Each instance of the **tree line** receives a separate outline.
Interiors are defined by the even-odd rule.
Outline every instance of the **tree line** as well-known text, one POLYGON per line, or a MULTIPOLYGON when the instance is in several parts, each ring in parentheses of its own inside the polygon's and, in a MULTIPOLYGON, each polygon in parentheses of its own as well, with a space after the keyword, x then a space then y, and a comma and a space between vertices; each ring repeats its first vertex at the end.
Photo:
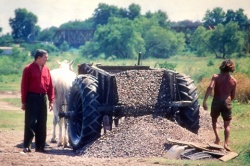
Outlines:
MULTIPOLYGON (((182 54, 191 52, 199 56, 205 56, 213 54, 217 58, 226 58, 232 56, 246 56, 249 52, 250 30, 249 25, 250 21, 244 12, 241 8, 235 11, 230 9, 225 12, 222 8, 218 7, 206 11, 202 21, 193 22, 189 20, 185 20, 177 22, 172 22, 165 11, 159 10, 156 12, 149 11, 142 15, 140 5, 132 3, 128 8, 118 8, 117 6, 100 3, 93 13, 93 16, 83 21, 76 20, 67 22, 58 27, 49 27, 43 30, 37 25, 38 17, 34 14, 24 9, 19 8, 15 10, 15 17, 8 20, 12 30, 11 34, 2 35, 0 38, 0 45, 9 45, 13 43, 20 43, 24 47, 35 49, 34 43, 41 44, 41 42, 53 42, 53 37, 58 30, 68 30, 91 29, 95 29, 93 36, 85 43, 79 47, 79 53, 83 56, 90 58, 102 57, 107 58, 136 58, 139 51, 143 53, 143 58, 153 57, 158 58, 167 58, 178 54, 182 54)), ((66 51, 74 46, 66 41, 62 41, 60 45, 48 44, 46 46, 49 51, 57 51, 58 49, 66 51)))

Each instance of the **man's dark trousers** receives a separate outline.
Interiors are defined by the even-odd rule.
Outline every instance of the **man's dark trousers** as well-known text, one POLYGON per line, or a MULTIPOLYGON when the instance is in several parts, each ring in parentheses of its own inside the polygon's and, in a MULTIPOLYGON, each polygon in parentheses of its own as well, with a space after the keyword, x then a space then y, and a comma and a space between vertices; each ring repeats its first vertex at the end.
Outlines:
POLYGON ((24 148, 30 148, 31 146, 32 141, 35 135, 35 146, 36 150, 44 149, 45 148, 46 136, 47 112, 47 99, 46 94, 42 94, 28 93, 25 113, 25 120, 24 139, 24 148))

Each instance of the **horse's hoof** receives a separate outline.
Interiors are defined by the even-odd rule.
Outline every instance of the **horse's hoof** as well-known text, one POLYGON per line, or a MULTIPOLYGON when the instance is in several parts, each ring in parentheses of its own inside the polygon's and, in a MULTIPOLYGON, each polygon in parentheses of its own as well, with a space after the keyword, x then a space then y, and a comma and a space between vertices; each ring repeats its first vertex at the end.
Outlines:
POLYGON ((56 146, 61 147, 64 145, 62 143, 57 143, 59 144, 56 146))
POLYGON ((71 148, 70 144, 66 144, 68 145, 64 145, 64 148, 71 148))
POLYGON ((51 139, 50 143, 56 143, 58 142, 54 139, 51 139))

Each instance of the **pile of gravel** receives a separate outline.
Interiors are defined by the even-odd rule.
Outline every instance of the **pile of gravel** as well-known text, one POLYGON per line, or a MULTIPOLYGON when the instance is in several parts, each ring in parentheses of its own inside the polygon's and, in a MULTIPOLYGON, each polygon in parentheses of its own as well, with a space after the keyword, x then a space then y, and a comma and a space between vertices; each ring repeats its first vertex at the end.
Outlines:
POLYGON ((122 157, 162 157, 172 145, 166 139, 171 139, 199 143, 203 143, 207 142, 207 136, 204 131, 212 130, 211 127, 211 118, 208 112, 200 110, 200 128, 197 135, 169 120, 156 115, 155 109, 156 105, 168 105, 171 100, 169 85, 163 70, 133 70, 116 73, 115 75, 116 79, 117 91, 119 97, 117 102, 122 105, 126 105, 126 114, 133 117, 128 117, 117 127, 113 127, 113 130, 104 135, 97 140, 79 150, 80 154, 87 157, 107 158, 122 157), (150 109, 153 114, 146 115, 150 109), (140 109, 140 113, 136 112, 140 109), (138 116, 142 112, 142 116, 138 116))
MULTIPOLYGON (((84 147, 80 150, 80 154, 86 157, 108 158, 121 157, 163 157, 164 153, 173 145, 167 141, 168 138, 172 139, 192 142, 199 143, 205 143, 206 139, 199 136, 172 122, 165 118, 159 117, 153 117, 151 114, 146 116, 132 117, 127 118, 116 128, 104 135, 94 142, 84 147)), ((202 122, 201 129, 211 128, 209 120, 202 122)), ((206 112, 202 112, 201 115, 205 119, 210 115, 206 112)))

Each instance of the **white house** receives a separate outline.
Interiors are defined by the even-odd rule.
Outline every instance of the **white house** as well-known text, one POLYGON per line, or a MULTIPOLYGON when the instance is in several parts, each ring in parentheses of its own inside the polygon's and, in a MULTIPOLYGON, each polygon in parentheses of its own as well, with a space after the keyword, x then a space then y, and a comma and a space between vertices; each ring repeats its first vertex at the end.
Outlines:
POLYGON ((9 47, 3 46, 1 47, 0 45, 0 55, 8 55, 12 54, 12 51, 13 47, 9 47))

